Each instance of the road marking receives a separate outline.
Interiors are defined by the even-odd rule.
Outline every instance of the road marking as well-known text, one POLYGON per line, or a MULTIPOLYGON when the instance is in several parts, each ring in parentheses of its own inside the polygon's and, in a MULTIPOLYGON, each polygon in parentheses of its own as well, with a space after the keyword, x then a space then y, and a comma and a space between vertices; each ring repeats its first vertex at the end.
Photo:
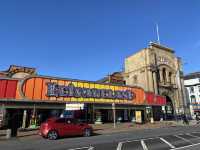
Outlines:
MULTIPOLYGON (((122 149, 122 145, 125 143, 133 142, 136 141, 140 141, 142 146, 144 150, 148 150, 147 146, 144 141, 145 140, 156 139, 158 138, 168 145, 170 148, 174 150, 179 149, 186 147, 192 146, 193 145, 189 145, 182 147, 177 148, 173 145, 167 141, 163 138, 158 136, 158 137, 145 138, 141 139, 130 140, 126 140, 118 143, 117 150, 121 150, 122 149)), ((179 136, 180 135, 185 135, 183 134, 180 134, 176 135, 171 135, 174 136, 184 141, 191 143, 191 144, 195 145, 199 145, 200 143, 194 144, 191 142, 191 141, 179 136)), ((192 137, 199 138, 200 138, 200 137, 192 135, 190 134, 193 133, 200 133, 200 132, 190 132, 192 133, 188 133, 184 134, 192 137)), ((75 150, 77 149, 73 149, 71 150, 75 150)))
POLYGON ((200 132, 190 132, 193 133, 200 133, 200 132))
POLYGON ((80 147, 82 148, 77 148, 67 149, 70 150, 77 150, 89 148, 90 147, 80 147))
POLYGON ((176 147, 164 139, 162 138, 159 139, 161 140, 169 146, 171 147, 169 148, 174 148, 176 147))
POLYGON ((141 140, 141 144, 143 148, 143 150, 148 150, 148 149, 144 141, 145 140, 141 140))
POLYGON ((94 150, 94 147, 90 146, 88 150, 94 150))
POLYGON ((190 132, 193 133, 200 133, 199 131, 194 131, 196 132, 190 132))
MULTIPOLYGON (((191 143, 193 145, 188 145, 183 147, 179 147, 177 148, 173 145, 167 141, 163 138, 158 136, 158 137, 145 138, 141 139, 130 140, 126 140, 118 143, 117 150, 121 150, 122 149, 122 145, 125 143, 133 142, 136 141, 140 141, 142 146, 144 150, 148 150, 148 149, 144 141, 144 140, 155 139, 159 138, 161 140, 165 143, 172 149, 174 150, 179 149, 186 147, 189 147, 195 145, 199 145, 200 143, 195 144, 194 145, 191 141, 179 136, 180 135, 185 135, 183 134, 180 134, 176 135, 171 135, 174 136, 184 141, 191 143)), ((200 132, 196 131, 198 132, 185 133, 187 134, 184 134, 195 138, 200 138, 200 137, 192 135, 190 134, 193 133, 200 133, 200 132)))
POLYGON ((187 133, 185 134, 195 138, 200 138, 200 137, 193 135, 190 134, 192 133, 187 133))
POLYGON ((122 139, 122 143, 134 142, 137 141, 145 140, 156 139, 160 137, 154 137, 152 138, 142 138, 144 139, 140 138, 142 139, 129 140, 125 140, 123 141, 122 139))
POLYGON ((200 145, 200 143, 195 143, 197 144, 186 145, 188 146, 179 147, 171 150, 177 150, 190 147, 200 145))
POLYGON ((117 148, 117 150, 121 150, 123 142, 119 142, 117 148))
POLYGON ((93 150, 95 148, 91 146, 89 147, 83 147, 77 148, 67 149, 70 150, 79 150, 84 149, 93 150))
MULTIPOLYGON (((180 139, 182 139, 182 140, 190 143, 193 144, 191 141, 177 135, 172 135, 180 139)), ((182 135, 184 134, 180 134, 178 135, 182 135)))

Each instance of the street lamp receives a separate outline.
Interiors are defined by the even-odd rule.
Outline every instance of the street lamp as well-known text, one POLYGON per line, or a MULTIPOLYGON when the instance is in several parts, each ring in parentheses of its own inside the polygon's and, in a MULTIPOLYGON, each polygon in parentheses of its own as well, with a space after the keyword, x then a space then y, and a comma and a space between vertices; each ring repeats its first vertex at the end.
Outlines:
POLYGON ((113 101, 112 105, 113 115, 113 127, 116 128, 116 116, 115 107, 115 103, 113 101))

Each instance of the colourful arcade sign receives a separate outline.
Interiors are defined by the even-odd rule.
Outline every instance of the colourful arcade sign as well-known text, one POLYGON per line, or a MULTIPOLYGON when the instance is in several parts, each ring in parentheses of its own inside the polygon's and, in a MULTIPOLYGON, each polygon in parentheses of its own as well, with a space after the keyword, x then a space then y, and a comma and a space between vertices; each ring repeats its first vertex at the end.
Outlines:
POLYGON ((26 99, 32 100, 49 101, 71 102, 94 103, 112 103, 137 104, 144 104, 145 97, 144 90, 140 88, 137 87, 121 86, 110 84, 100 84, 95 82, 75 80, 65 79, 53 78, 37 76, 36 77, 32 77, 25 79, 21 86, 20 91, 21 89, 21 96, 25 98, 26 99))
POLYGON ((121 86, 110 84, 101 84, 94 82, 76 80, 55 78, 52 77, 36 76, 34 77, 30 77, 23 80, 19 79, 18 80, 14 79, 0 79, 0 100, 16 100, 16 101, 20 100, 27 101, 44 102, 48 102, 77 103, 116 103, 124 104, 143 105, 155 105, 159 106, 166 105, 166 101, 165 97, 158 95, 153 94, 155 93, 149 92, 144 92, 143 88, 126 86, 121 86))
POLYGON ((50 82, 48 83, 47 84, 47 96, 52 97, 65 97, 88 98, 97 98, 114 99, 119 99, 128 100, 132 100, 135 95, 132 90, 124 90, 126 91, 120 90, 104 89, 90 88, 80 87, 76 87, 71 83, 67 85, 60 85, 56 83, 52 83, 50 82))

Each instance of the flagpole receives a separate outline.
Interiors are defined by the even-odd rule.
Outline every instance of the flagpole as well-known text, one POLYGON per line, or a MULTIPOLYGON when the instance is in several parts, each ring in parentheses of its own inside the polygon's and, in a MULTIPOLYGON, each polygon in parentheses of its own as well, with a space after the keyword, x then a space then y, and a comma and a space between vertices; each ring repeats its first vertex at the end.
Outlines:
POLYGON ((156 26, 157 36, 157 40, 158 44, 160 44, 159 31, 158 24, 156 22, 156 26))

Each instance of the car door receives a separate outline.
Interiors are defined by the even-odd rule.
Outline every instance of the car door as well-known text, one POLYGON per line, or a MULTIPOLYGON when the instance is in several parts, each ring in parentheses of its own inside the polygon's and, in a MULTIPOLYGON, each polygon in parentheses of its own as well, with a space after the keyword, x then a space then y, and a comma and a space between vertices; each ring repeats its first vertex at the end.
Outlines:
POLYGON ((74 135, 82 135, 83 133, 84 124, 81 123, 74 119, 72 119, 72 131, 74 135))
POLYGON ((66 119, 65 126, 65 135, 76 135, 75 132, 76 132, 73 121, 70 117, 69 119, 66 119))
POLYGON ((66 131, 65 130, 65 126, 66 122, 65 124, 65 118, 60 118, 56 120, 54 128, 58 131, 59 136, 63 136, 67 133, 65 133, 66 131))

